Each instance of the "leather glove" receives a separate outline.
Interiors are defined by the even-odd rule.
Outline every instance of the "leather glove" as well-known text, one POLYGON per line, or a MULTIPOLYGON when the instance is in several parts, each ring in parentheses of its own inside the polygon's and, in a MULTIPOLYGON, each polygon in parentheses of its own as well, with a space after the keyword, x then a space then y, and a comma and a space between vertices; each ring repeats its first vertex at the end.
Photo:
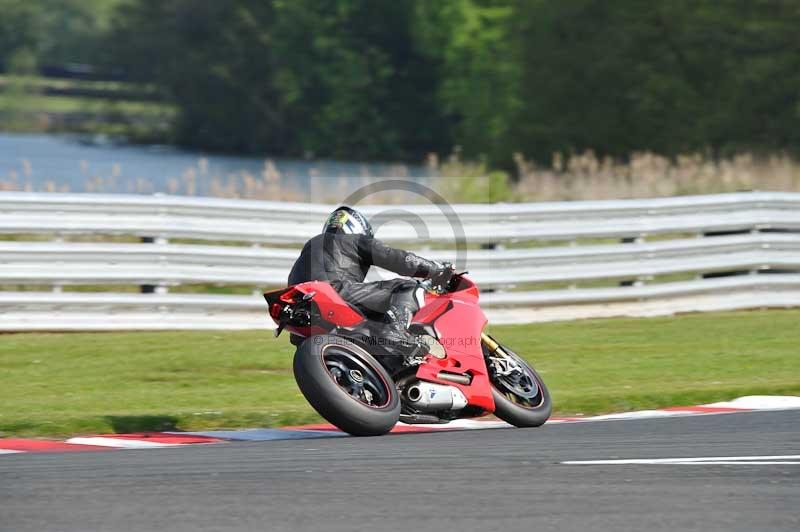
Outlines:
POLYGON ((456 272, 455 268, 452 263, 446 262, 440 265, 429 277, 431 280, 432 288, 438 292, 446 292, 450 281, 456 272))

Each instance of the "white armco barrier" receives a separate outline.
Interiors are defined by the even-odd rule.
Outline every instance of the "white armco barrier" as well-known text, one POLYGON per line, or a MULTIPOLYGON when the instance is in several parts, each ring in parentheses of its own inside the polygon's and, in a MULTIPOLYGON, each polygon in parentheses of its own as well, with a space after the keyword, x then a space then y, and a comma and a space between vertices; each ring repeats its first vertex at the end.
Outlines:
MULTIPOLYGON (((668 233, 699 233, 767 229, 775 227, 800 230, 800 193, 739 193, 730 194, 643 200, 560 202, 533 204, 452 205, 458 217, 456 228, 437 205, 409 206, 370 206, 362 208, 366 214, 380 219, 388 217, 395 222, 380 229, 382 240, 415 242, 421 239, 431 242, 452 244, 461 224, 466 240, 473 243, 617 237, 635 237, 668 233), (421 230, 417 226, 420 220, 425 224, 421 230)), ((52 194, 0 192, 0 233, 69 235, 74 234, 119 234, 168 239, 173 238, 279 244, 301 244, 318 231, 331 206, 309 204, 180 197, 77 194, 52 194)))
MULTIPOLYGON (((644 316, 699 311, 800 305, 800 193, 740 193, 717 195, 638 200, 447 206, 367 206, 362 209, 377 222, 379 238, 401 243, 439 260, 461 259, 485 293, 482 300, 490 320, 506 323, 612 316, 644 316), (575 288, 571 285, 607 280, 627 282, 600 288, 575 288), (537 247, 536 241, 563 241, 572 245, 537 247), (471 248, 465 253, 455 253, 458 238, 471 248), (647 283, 654 277, 676 276, 672 282, 647 283), (566 287, 557 290, 543 283, 557 283, 566 287)), ((333 206, 308 204, 181 197, 1 192, 0 197, 0 330, 228 329, 272 327, 261 297, 166 292, 181 285, 221 285, 253 288, 282 285, 303 241, 316 233, 333 206), (146 286, 158 293, 120 293, 113 286, 146 286), (105 289, 101 293, 67 292, 72 285, 105 289), (19 287, 52 287, 53 291, 14 291, 19 287), (74 236, 89 237, 93 242, 73 242, 74 236)))

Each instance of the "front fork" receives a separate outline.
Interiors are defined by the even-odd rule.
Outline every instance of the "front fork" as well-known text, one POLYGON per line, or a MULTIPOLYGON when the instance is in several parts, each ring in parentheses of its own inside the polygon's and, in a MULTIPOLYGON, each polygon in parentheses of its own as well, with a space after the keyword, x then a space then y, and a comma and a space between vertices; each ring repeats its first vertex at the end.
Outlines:
POLYGON ((516 372, 522 372, 522 369, 515 359, 507 354, 504 348, 497 342, 484 332, 481 336, 482 345, 488 350, 487 365, 490 370, 490 380, 492 374, 496 376, 506 376, 514 374, 516 372))
POLYGON ((486 347, 491 355, 498 354, 502 356, 507 356, 503 349, 501 345, 484 332, 481 332, 481 340, 482 344, 486 347))

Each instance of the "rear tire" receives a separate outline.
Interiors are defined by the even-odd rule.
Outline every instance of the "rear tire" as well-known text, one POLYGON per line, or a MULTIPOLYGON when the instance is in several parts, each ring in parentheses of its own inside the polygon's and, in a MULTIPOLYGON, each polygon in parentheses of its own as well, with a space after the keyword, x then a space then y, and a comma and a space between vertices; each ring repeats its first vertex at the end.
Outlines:
MULTIPOLYGON (((542 425, 549 419, 552 409, 551 397, 543 380, 536 370, 521 357, 506 347, 501 345, 504 352, 515 362, 522 367, 524 378, 535 384, 538 389, 534 397, 526 397, 524 393, 519 395, 511 391, 512 387, 505 383, 489 368, 492 393, 495 404, 494 414, 499 418, 516 427, 538 427, 542 425)), ((484 346, 484 355, 489 354, 484 346)))
POLYGON ((379 362, 360 346, 342 337, 333 335, 318 335, 307 338, 296 351, 293 366, 295 379, 304 396, 316 411, 332 424, 344 431, 355 436, 376 436, 388 433, 398 422, 401 408, 398 392, 392 379, 379 362))

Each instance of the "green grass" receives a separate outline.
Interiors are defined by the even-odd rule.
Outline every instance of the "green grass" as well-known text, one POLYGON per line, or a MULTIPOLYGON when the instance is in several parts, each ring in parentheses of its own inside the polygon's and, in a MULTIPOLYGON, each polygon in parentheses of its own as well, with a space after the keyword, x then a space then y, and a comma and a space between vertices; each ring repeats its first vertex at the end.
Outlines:
MULTIPOLYGON (((290 369, 292 350, 286 338, 273 339, 270 331, 247 332, 193 332, 0 335, 0 433, 6 436, 47 436, 118 431, 268 426, 317 421, 318 417, 306 403, 295 386, 290 369)), ((550 387, 557 414, 587 414, 716 401, 752 394, 800 394, 800 310, 685 315, 672 318, 593 320, 520 326, 492 327, 492 333, 535 364, 550 387)))
POLYGON ((58 89, 89 89, 108 92, 111 97, 117 92, 135 90, 145 95, 150 95, 155 92, 155 87, 151 85, 117 81, 91 80, 60 78, 53 78, 31 75, 7 75, 0 75, 0 90, 10 87, 21 87, 36 91, 41 91, 49 88, 58 89))
POLYGON ((55 113, 69 113, 73 112, 96 113, 118 113, 130 115, 170 115, 174 109, 169 105, 161 103, 119 100, 115 101, 111 100, 76 97, 72 96, 50 96, 33 93, 27 94, 18 94, 0 93, 0 111, 55 113))
POLYGON ((20 132, 53 132, 102 133, 144 140, 165 140, 165 127, 174 120, 176 113, 174 106, 154 100, 154 89, 145 85, 111 82, 67 80, 44 78, 33 76, 0 76, 0 130, 20 132), (64 94, 53 94, 52 90, 69 91, 64 94), (48 95, 46 89, 52 89, 48 95))

